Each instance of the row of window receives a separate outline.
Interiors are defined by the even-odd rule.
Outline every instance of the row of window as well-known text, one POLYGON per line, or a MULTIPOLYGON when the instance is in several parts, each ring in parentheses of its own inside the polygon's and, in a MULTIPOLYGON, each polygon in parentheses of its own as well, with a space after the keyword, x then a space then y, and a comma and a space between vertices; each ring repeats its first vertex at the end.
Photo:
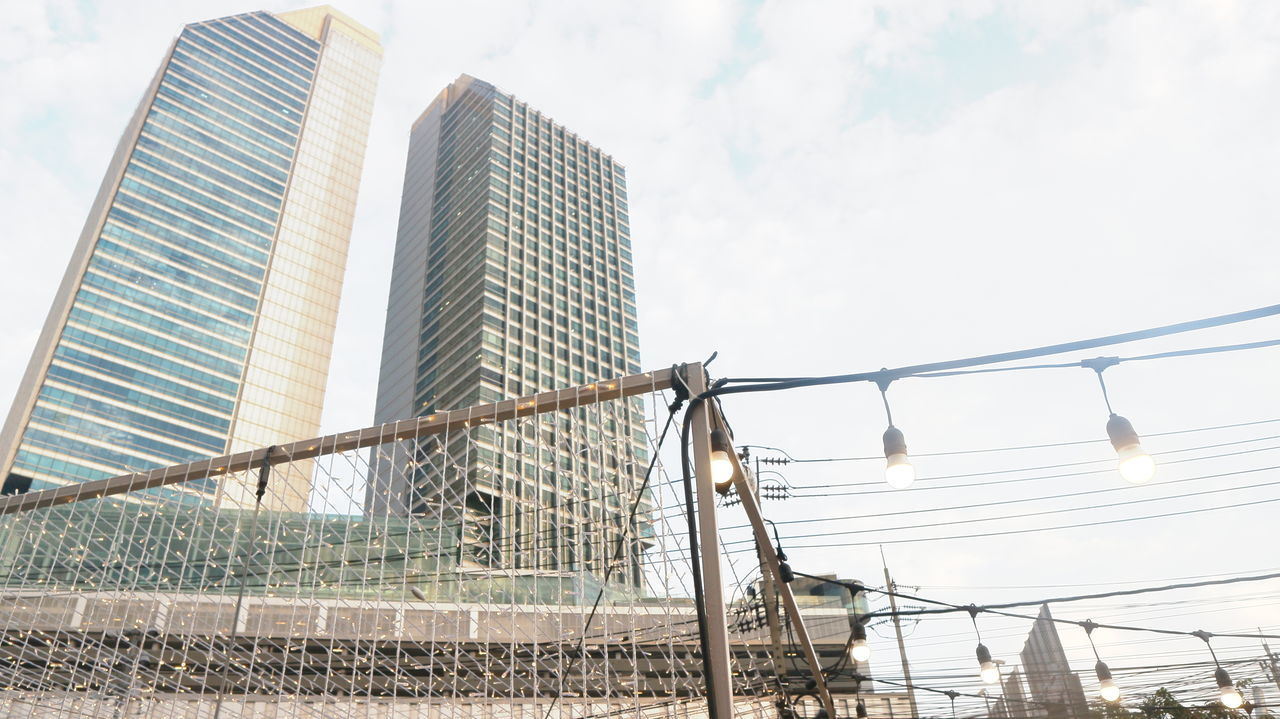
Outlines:
POLYGON ((234 408, 233 396, 221 396, 178 382, 167 379, 141 369, 107 359, 99 353, 82 351, 60 343, 55 349, 53 367, 57 367, 60 363, 72 367, 77 367, 113 378, 132 386, 157 392, 165 396, 189 402, 229 416, 234 408))
POLYGON ((79 414, 103 420, 117 426, 196 446, 212 454, 220 453, 225 447, 225 437, 201 432, 151 416, 101 401, 86 395, 72 392, 46 384, 41 390, 37 402, 46 407, 58 407, 73 411, 79 414))
POLYGON ((50 380, 136 407, 184 421, 225 435, 230 429, 229 411, 231 404, 228 400, 225 404, 229 413, 219 415, 199 410, 139 389, 89 375, 56 363, 49 367, 47 375, 50 380))

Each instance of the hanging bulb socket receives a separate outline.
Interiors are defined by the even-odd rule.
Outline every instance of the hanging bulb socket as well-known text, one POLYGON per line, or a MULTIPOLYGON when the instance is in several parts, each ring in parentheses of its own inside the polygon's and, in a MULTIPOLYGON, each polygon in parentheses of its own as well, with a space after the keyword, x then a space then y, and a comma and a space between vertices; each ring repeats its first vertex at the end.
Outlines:
POLYGON ((1222 704, 1227 707, 1232 709, 1239 708, 1243 703, 1243 697, 1235 687, 1227 671, 1223 667, 1218 667, 1215 672, 1215 680, 1219 689, 1219 698, 1222 704))
POLYGON ((735 474, 735 469, 731 454, 733 450, 732 444, 728 434, 724 430, 716 429, 711 432, 711 472, 716 491, 721 494, 726 494, 735 474))
POLYGON ((862 699, 858 699, 856 703, 856 715, 857 719, 866 719, 868 715, 865 703, 862 699))
POLYGON ((1114 702, 1118 700, 1120 696, 1120 691, 1113 679, 1112 674, 1107 664, 1099 659, 1095 667, 1096 674, 1099 680, 1100 694, 1103 700, 1109 702, 1114 702))
POLYGON ((792 569, 786 561, 779 561, 779 568, 780 580, 784 583, 790 583, 794 581, 795 575, 792 569))
POLYGON ((999 671, 997 666, 994 662, 991 654, 985 644, 978 643, 976 652, 977 658, 980 668, 980 677, 983 682, 989 684, 996 684, 999 680, 999 671))
POLYGON ((870 658, 871 652, 870 648, 867 642, 867 635, 865 626, 858 618, 853 619, 852 635, 853 639, 850 648, 850 654, 853 659, 858 662, 865 662, 870 658))
POLYGON ((1119 469, 1122 476, 1128 481, 1135 484, 1142 484, 1152 480, 1155 472, 1155 463, 1152 457, 1142 448, 1139 437, 1130 421, 1124 417, 1112 412, 1106 426, 1107 434, 1119 457, 1119 469))
POLYGON ((901 430, 891 424, 883 434, 883 443, 886 460, 886 468, 885 475, 887 483, 895 489, 904 489, 910 486, 915 480, 915 471, 909 460, 905 438, 901 430))

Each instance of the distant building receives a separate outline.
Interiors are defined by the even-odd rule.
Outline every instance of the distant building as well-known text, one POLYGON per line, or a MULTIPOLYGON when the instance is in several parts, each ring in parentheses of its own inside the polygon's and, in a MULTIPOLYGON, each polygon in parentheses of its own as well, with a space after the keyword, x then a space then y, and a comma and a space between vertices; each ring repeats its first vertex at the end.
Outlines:
POLYGON ((1086 719, 1089 715, 1088 705, 1080 679, 1070 668, 1048 606, 1043 605, 1020 655, 1032 699, 1048 719, 1086 719))
MULTIPOLYGON (((81 483, 317 435, 333 333, 382 50, 376 35, 328 6, 279 13, 253 12, 187 25, 171 45, 117 146, 0 435, 0 474, 9 493, 81 483)), ((158 491, 198 503, 252 501, 239 485, 197 481, 158 491)), ((297 472, 287 493, 273 492, 278 509, 306 509, 311 477, 297 472)))
POLYGON ((1025 686, 1021 672, 1016 668, 1003 676, 1001 684, 1001 696, 992 706, 991 715, 992 719, 1026 719, 1044 716, 1044 711, 1036 704, 1030 701, 1025 686))

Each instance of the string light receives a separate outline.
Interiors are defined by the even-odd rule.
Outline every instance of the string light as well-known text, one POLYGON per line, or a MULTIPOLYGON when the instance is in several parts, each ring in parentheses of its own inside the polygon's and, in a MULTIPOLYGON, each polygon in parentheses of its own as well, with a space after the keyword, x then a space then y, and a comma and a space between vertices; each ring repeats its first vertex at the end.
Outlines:
POLYGON ((1219 690, 1219 699, 1224 706, 1232 709, 1239 708, 1243 703, 1243 697, 1235 687, 1227 671, 1220 666, 1215 669, 1215 677, 1219 690))
POLYGON ((867 642, 867 635, 865 627, 861 620, 854 618, 852 628, 853 640, 850 649, 850 654, 853 659, 858 662, 864 662, 868 661, 871 655, 871 650, 867 642))
POLYGON ((1228 672, 1221 665, 1211 644, 1212 633, 1202 630, 1190 633, 1204 642, 1210 653, 1215 665, 1214 677, 1219 691, 1219 700, 1226 708, 1233 709, 1241 707, 1244 701, 1242 696, 1235 686, 1228 672))
POLYGON ((985 684, 997 684, 1000 680, 999 670, 991 655, 990 651, 982 641, 980 630, 976 622, 976 616, 981 610, 973 604, 966 608, 970 616, 979 642, 976 649, 976 654, 979 667, 979 677, 985 684))
POLYGON ((1080 364, 1095 371, 1109 415, 1106 427, 1107 434, 1118 455, 1118 466, 1121 477, 1133 484, 1145 484, 1154 478, 1156 467, 1154 459, 1142 448, 1139 436, 1128 419, 1115 413, 1111 406, 1103 374, 1105 369, 1119 363, 1119 357, 1100 357, 1092 360, 1084 360, 1080 364))
POLYGON ((905 438, 901 430, 894 425, 890 407, 887 398, 887 389, 892 379, 882 379, 877 381, 885 408, 888 426, 882 437, 886 463, 885 478, 887 483, 895 489, 904 489, 912 485, 916 478, 915 471, 909 460, 905 438))
POLYGON ((1112 674, 1107 664, 1100 658, 1092 637, 1092 631, 1099 626, 1089 619, 1080 624, 1085 631, 1091 648, 1097 661, 1095 671, 1099 681, 1099 694, 1104 701, 1113 703, 1119 700, 1121 693, 1118 686, 1113 679, 1112 674))
POLYGON ((713 482, 718 485, 728 483, 733 479, 735 471, 734 464, 730 455, 733 450, 728 434, 723 430, 717 429, 711 432, 711 472, 713 482))

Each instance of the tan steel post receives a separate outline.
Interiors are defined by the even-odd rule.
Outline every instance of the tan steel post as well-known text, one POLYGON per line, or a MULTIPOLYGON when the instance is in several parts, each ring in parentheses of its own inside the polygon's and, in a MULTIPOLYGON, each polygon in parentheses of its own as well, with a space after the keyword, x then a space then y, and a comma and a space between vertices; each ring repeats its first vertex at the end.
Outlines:
POLYGON ((744 510, 753 529, 758 550, 776 581, 785 608, 812 674, 818 696, 830 719, 836 719, 835 707, 828 688, 817 653, 809 636, 794 595, 789 584, 782 581, 780 565, 776 550, 771 543, 756 496, 746 479, 746 475, 736 454, 729 452, 735 467, 734 485, 739 494, 744 510))
MULTIPOLYGON (((732 680, 729 661, 727 617, 723 588, 718 530, 715 509, 716 494, 711 472, 711 448, 709 414, 706 401, 697 401, 690 404, 690 430, 694 460, 698 529, 703 590, 702 602, 704 606, 709 656, 704 657, 705 670, 712 679, 715 713, 712 719, 733 719, 732 692, 732 680)), ((689 364, 687 378, 690 396, 695 398, 707 389, 702 364, 689 364)))

